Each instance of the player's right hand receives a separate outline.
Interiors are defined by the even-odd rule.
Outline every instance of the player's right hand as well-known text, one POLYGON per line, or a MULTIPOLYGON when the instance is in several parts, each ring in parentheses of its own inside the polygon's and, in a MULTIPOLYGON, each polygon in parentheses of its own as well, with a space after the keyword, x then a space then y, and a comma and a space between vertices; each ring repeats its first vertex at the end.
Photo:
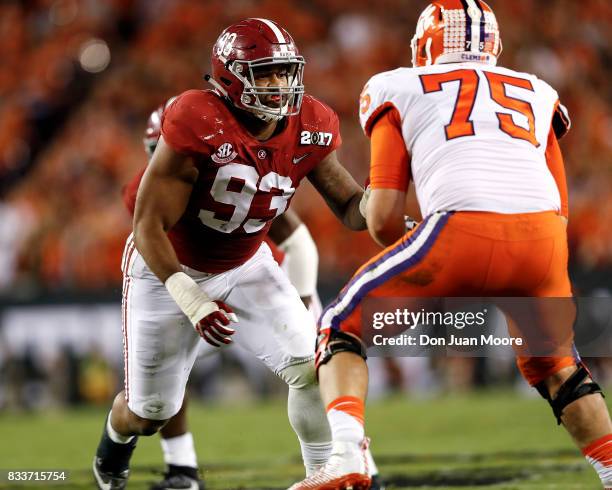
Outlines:
POLYGON ((222 301, 212 301, 210 304, 211 311, 195 324, 195 329, 204 340, 215 347, 219 347, 223 344, 229 344, 233 342, 231 337, 236 331, 229 327, 230 322, 237 322, 238 320, 232 309, 222 301))

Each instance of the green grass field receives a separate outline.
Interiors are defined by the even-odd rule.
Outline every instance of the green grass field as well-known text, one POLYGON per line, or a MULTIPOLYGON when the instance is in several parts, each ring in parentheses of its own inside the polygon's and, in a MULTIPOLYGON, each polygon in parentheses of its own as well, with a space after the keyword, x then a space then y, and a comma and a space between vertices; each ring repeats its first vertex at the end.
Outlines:
MULTIPOLYGON (((462 489, 547 490, 600 489, 596 475, 573 446, 562 428, 557 427, 547 404, 539 398, 526 399, 510 393, 484 393, 462 396, 439 397, 425 400, 391 398, 368 405, 368 433, 371 437, 373 451, 388 489, 462 489)), ((190 413, 190 424, 195 437, 198 454, 210 490, 243 489, 284 489, 303 475, 298 445, 288 424, 283 400, 268 403, 239 406, 199 405, 193 402, 190 413)), ((52 488, 94 489, 89 469, 105 415, 105 410, 60 411, 41 414, 0 414, 0 470, 37 469, 62 469, 71 471, 67 481, 52 488)), ((157 478, 163 467, 158 437, 141 438, 133 460, 129 489, 142 490, 157 478)), ((0 484, 0 489, 46 489, 50 484, 0 484)))

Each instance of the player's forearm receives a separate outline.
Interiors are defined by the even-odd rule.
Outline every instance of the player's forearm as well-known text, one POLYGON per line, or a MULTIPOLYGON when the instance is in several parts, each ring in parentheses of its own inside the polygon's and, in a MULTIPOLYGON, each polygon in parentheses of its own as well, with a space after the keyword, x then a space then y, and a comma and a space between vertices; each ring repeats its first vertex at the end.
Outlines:
POLYGON ((134 240, 137 249, 149 268, 160 280, 163 284, 174 273, 182 271, 180 264, 173 247, 161 222, 155 222, 146 220, 135 222, 134 227, 134 240))
POLYGON ((394 243, 406 233, 406 226, 404 214, 405 199, 405 192, 394 189, 373 189, 369 198, 366 211, 368 231, 374 240, 381 246, 386 247, 394 243))
POLYGON ((238 321, 230 307, 219 301, 213 301, 200 287, 195 280, 183 271, 162 222, 153 218, 137 220, 134 227, 134 238, 136 246, 146 263, 164 285, 170 295, 203 339, 215 347, 232 342, 230 338, 236 331, 228 327, 229 323, 238 321))
POLYGON ((366 219, 360 210, 360 205, 363 195, 363 191, 361 191, 357 194, 356 194, 349 200, 339 216, 345 226, 352 230, 357 231, 365 230, 367 227, 366 219))
POLYGON ((405 222, 402 218, 394 221, 381 224, 368 222, 368 230, 373 239, 383 248, 391 245, 401 238, 406 232, 405 222))
POLYGON ((302 223, 296 213, 290 209, 288 209, 282 214, 273 220, 269 230, 268 235, 277 246, 288 239, 302 223))
POLYGON ((330 208, 343 224, 349 228, 357 231, 366 229, 365 216, 359 211, 360 203, 365 191, 358 185, 350 174, 340 163, 337 159, 335 150, 318 165, 308 174, 308 178, 324 199, 330 208))

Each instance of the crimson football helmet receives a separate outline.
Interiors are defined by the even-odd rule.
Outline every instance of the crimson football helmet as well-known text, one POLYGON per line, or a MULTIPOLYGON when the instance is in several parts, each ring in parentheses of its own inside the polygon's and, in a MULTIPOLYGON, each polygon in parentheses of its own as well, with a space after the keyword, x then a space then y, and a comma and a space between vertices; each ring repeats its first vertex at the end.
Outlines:
POLYGON ((497 61, 497 57, 501 54, 502 48, 496 17, 490 7, 483 0, 435 0, 422 12, 417 23, 416 32, 411 42, 413 67, 442 63, 476 61, 495 65, 497 61))
POLYGON ((164 110, 176 99, 176 97, 172 97, 156 108, 150 115, 148 119, 144 137, 143 139, 143 143, 149 159, 152 157, 158 142, 161 135, 161 121, 164 110))
POLYGON ((227 98, 237 108, 248 111, 265 121, 279 120, 285 116, 295 115, 299 113, 304 92, 303 79, 304 58, 300 55, 291 35, 276 23, 267 19, 259 18, 250 18, 229 26, 223 31, 213 47, 211 60, 212 74, 205 77, 221 95, 227 98), (285 65, 288 83, 286 87, 257 87, 255 81, 257 71, 273 68, 278 65, 285 65), (279 102, 277 107, 268 106, 261 100, 261 96, 276 96, 279 102))

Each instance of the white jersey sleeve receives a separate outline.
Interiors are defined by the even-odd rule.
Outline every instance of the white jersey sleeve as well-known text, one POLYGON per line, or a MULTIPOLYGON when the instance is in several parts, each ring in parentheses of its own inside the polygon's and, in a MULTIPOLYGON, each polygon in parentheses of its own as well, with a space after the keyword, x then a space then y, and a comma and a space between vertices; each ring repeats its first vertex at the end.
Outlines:
POLYGON ((423 217, 441 210, 464 211, 485 211, 503 213, 525 213, 560 209, 560 196, 553 177, 548 168, 545 155, 551 123, 558 135, 569 128, 569 116, 559 103, 556 91, 545 82, 532 75, 478 63, 450 63, 417 68, 403 68, 378 74, 371 78, 361 93, 359 115, 363 131, 369 136, 376 118, 390 106, 398 109, 402 125, 402 135, 411 159, 411 172, 423 217))
POLYGON ((394 71, 381 73, 374 76, 366 83, 360 97, 360 106, 359 115, 362 128, 367 136, 370 136, 373 124, 380 115, 390 108, 394 107, 398 110, 405 95, 393 86, 394 76, 395 72, 402 69, 399 69, 394 71))

